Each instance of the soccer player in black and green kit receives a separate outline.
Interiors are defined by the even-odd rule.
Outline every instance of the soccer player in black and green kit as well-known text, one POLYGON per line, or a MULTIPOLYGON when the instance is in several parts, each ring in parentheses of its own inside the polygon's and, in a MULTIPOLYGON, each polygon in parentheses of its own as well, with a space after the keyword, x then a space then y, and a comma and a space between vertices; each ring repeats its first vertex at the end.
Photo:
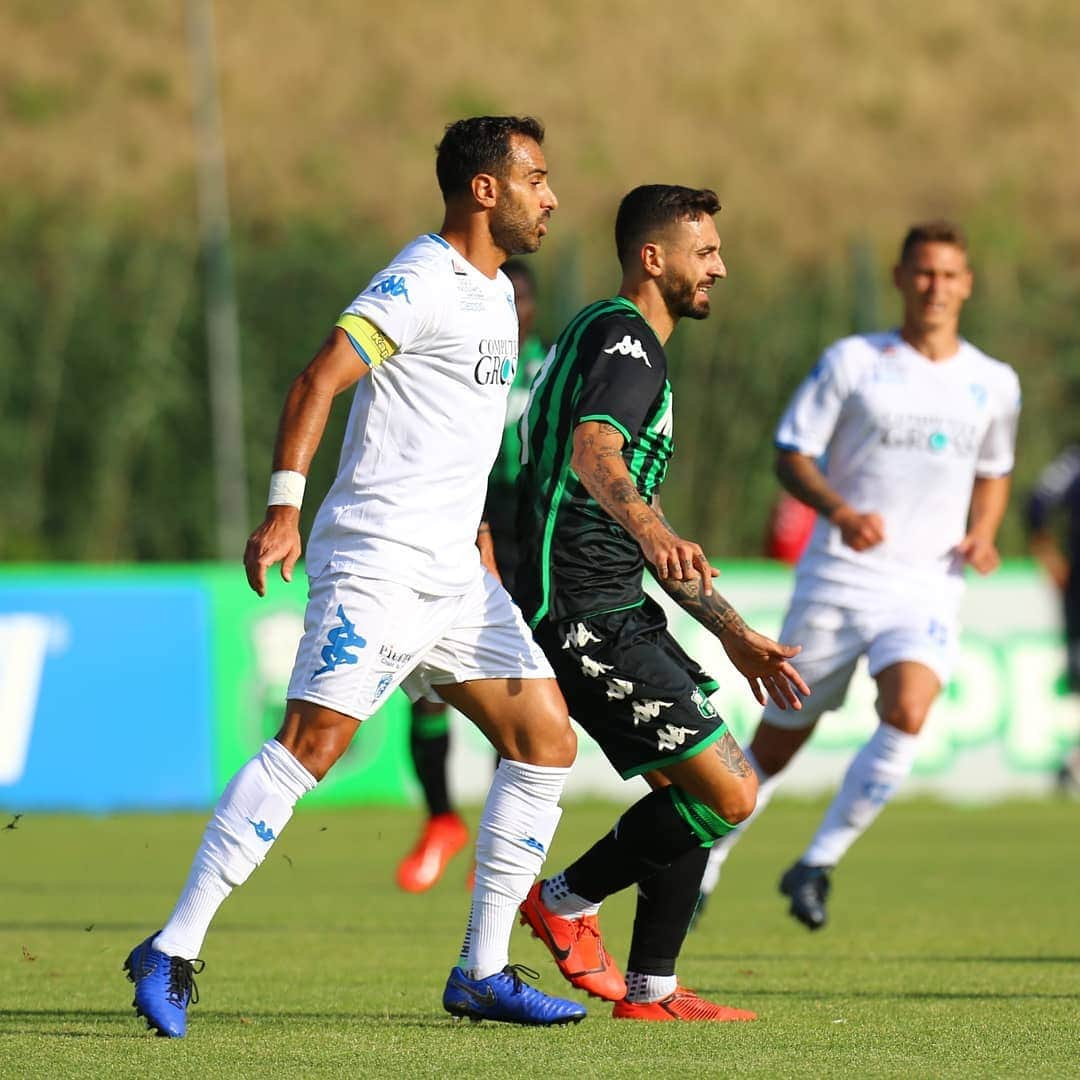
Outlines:
POLYGON ((522 428, 525 455, 519 485, 519 536, 523 551, 513 592, 556 674, 573 716, 597 742, 623 778, 643 775, 653 789, 621 816, 612 830, 559 875, 536 884, 521 907, 522 919, 551 950, 562 973, 576 986, 614 1002, 615 1018, 646 1020, 750 1020, 755 1014, 714 1004, 677 984, 674 966, 693 913, 708 847, 753 812, 756 795, 756 775, 707 697, 717 686, 670 636, 661 607, 642 590, 646 565, 669 595, 716 635, 762 705, 768 695, 782 707, 799 708, 808 689, 789 661, 799 651, 751 631, 732 607, 712 587, 713 570, 700 546, 677 535, 663 516, 658 496, 673 450, 672 398, 664 346, 680 317, 707 318, 711 286, 726 275, 713 216, 720 208, 714 191, 652 184, 631 191, 620 204, 614 234, 623 276, 619 295, 590 305, 569 322, 534 383, 522 428), (638 903, 625 980, 603 946, 596 917, 602 899, 636 882, 638 903))

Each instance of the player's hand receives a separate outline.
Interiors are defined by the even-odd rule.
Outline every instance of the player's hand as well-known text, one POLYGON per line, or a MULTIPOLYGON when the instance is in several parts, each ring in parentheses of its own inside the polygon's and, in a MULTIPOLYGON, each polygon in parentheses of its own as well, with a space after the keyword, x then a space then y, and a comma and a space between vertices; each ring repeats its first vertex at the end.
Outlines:
POLYGON ((261 597, 266 595, 266 569, 281 561, 281 578, 286 582, 292 581, 292 572, 301 553, 301 541, 299 531, 299 509, 288 506, 272 506, 267 508, 265 520, 252 534, 247 543, 244 555, 244 564, 249 586, 261 597))
POLYGON ((747 627, 741 634, 725 634, 721 639, 724 648, 733 665, 746 679, 755 698, 760 705, 765 705, 768 697, 781 709, 791 708, 797 710, 802 708, 802 697, 810 694, 810 689, 789 660, 801 651, 801 647, 781 644, 747 627))
POLYGON ((988 574, 995 570, 1000 564, 1000 557, 996 546, 992 541, 974 534, 969 534, 955 547, 955 553, 982 575, 988 574))
POLYGON ((700 578, 703 584, 703 592, 707 596, 712 594, 712 578, 719 575, 719 571, 711 566, 701 547, 695 542, 682 539, 668 529, 658 527, 640 544, 645 558, 654 567, 660 580, 688 581, 700 578))
POLYGON ((843 543, 856 551, 864 551, 881 543, 885 538, 884 519, 876 512, 861 513, 847 506, 843 506, 829 515, 829 520, 840 529, 843 543))

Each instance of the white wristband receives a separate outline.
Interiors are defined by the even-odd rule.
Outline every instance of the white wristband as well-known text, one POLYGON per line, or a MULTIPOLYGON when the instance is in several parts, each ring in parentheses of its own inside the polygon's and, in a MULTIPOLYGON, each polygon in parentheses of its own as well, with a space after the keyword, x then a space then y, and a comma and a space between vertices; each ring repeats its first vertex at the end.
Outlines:
POLYGON ((280 470, 271 474, 267 506, 286 505, 300 509, 307 479, 303 474, 294 471, 280 470))

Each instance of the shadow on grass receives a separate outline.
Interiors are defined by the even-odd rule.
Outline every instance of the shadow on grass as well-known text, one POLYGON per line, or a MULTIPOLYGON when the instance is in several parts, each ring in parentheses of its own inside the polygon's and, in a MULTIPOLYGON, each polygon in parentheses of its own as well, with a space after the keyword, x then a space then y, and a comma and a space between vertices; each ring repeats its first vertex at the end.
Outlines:
MULTIPOLYGON (((458 1021, 446 1014, 407 1012, 324 1011, 278 1010, 270 1011, 248 1010, 241 1012, 200 1011, 190 1017, 191 1021, 216 1027, 229 1026, 257 1028, 263 1022, 291 1024, 376 1025, 392 1024, 396 1028, 424 1029, 497 1030, 500 1024, 476 1024, 466 1021, 458 1021)), ((91 1022, 123 1023, 128 1030, 122 1033, 135 1038, 150 1038, 149 1031, 131 1009, 77 1009, 0 1009, 0 1034, 29 1035, 51 1035, 64 1038, 116 1038, 116 1029, 57 1030, 61 1027, 76 1027, 91 1022)))
POLYGON ((807 999, 814 1002, 860 1000, 903 1000, 917 1002, 950 1001, 974 1001, 1053 1000, 1076 1001, 1077 993, 1058 992, 974 991, 920 991, 864 990, 824 991, 817 989, 762 989, 745 985, 735 990, 730 984, 724 987, 707 987, 699 985, 696 989, 704 996, 723 999, 735 992, 765 998, 807 999))
MULTIPOLYGON (((959 963, 982 964, 1045 964, 1080 965, 1080 956, 1062 955, 995 956, 979 955, 940 956, 915 954, 892 956, 874 953, 871 959, 875 963, 906 964, 944 964, 959 963)), ((819 963, 824 959, 834 962, 851 962, 864 963, 868 957, 860 955, 812 954, 791 951, 777 954, 698 954, 695 959, 727 964, 743 964, 756 962, 819 963)))

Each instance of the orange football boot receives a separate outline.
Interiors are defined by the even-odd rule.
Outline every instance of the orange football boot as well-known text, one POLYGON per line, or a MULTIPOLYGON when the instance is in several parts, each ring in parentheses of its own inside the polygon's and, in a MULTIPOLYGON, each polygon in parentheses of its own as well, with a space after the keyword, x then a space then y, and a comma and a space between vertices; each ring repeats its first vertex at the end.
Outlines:
POLYGON ((626 985, 622 974, 604 947, 596 915, 569 919, 553 914, 541 901, 542 881, 536 881, 520 908, 521 915, 520 924, 529 926, 534 934, 550 951, 560 971, 571 984, 598 998, 610 1001, 618 1001, 626 995, 626 985))
POLYGON ((465 846, 468 840, 468 829, 464 822, 455 812, 433 815, 427 821, 416 845, 398 866, 396 878, 401 889, 413 893, 420 893, 430 888, 439 880, 452 857, 465 846))
POLYGON ((643 1003, 630 1002, 624 998, 616 1002, 613 1009, 613 1018, 618 1019, 645 1021, 707 1021, 718 1022, 749 1021, 757 1019, 757 1015, 753 1012, 715 1004, 699 997, 694 991, 678 986, 674 992, 659 1001, 643 1003))

